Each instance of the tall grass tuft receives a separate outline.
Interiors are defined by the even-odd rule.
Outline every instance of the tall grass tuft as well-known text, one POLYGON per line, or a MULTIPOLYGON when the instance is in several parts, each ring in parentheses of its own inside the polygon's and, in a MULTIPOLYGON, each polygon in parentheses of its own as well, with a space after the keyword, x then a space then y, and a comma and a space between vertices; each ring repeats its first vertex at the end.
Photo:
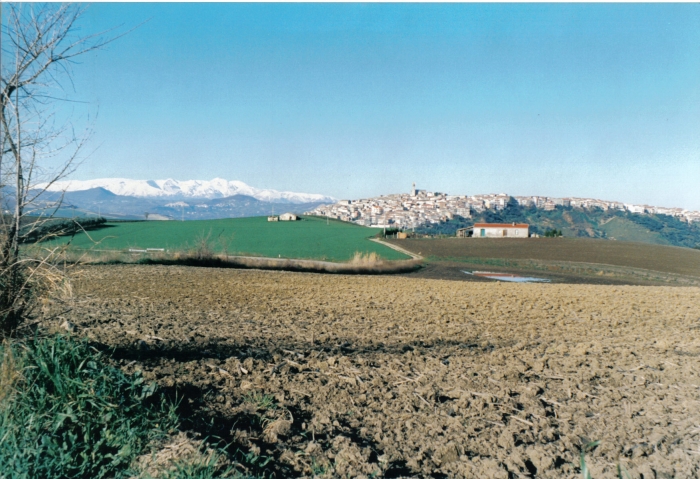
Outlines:
POLYGON ((378 266, 383 263, 382 258, 375 252, 365 253, 359 252, 355 252, 353 258, 348 262, 352 265, 371 266, 378 266))
POLYGON ((11 396, 15 389, 15 385, 20 375, 18 371, 12 348, 9 347, 9 343, 6 339, 1 346, 0 369, 0 404, 11 396))
POLYGON ((174 406, 153 396, 155 385, 145 383, 140 374, 128 375, 106 363, 102 355, 82 342, 61 335, 12 344, 4 343, 0 350, 3 396, 0 400, 0 478, 84 478, 123 477, 134 458, 145 450, 149 444, 162 438, 178 424, 174 406))

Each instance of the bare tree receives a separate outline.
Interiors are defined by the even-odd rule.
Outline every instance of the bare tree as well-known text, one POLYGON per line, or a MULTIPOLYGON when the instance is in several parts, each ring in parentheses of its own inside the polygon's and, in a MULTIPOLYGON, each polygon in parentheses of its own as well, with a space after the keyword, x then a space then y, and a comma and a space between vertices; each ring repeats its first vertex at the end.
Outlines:
POLYGON ((67 87, 72 85, 72 70, 77 58, 102 47, 118 38, 112 30, 90 35, 79 34, 78 23, 85 10, 85 5, 0 3, 2 30, 0 37, 0 171, 0 260, 0 337, 14 334, 31 308, 42 278, 52 277, 50 255, 41 257, 23 255, 20 246, 25 238, 33 235, 52 218, 62 201, 62 197, 46 198, 51 185, 73 171, 88 134, 77 135, 69 121, 61 121, 57 106, 67 100, 67 87))

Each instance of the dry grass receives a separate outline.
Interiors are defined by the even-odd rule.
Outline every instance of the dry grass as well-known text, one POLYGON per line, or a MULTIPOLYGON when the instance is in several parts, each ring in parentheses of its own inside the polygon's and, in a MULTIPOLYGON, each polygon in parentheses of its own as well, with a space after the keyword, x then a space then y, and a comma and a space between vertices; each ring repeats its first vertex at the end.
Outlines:
POLYGON ((387 274, 408 272, 420 268, 422 261, 414 260, 386 261, 374 252, 368 253, 356 252, 353 258, 345 263, 338 263, 325 261, 262 257, 217 255, 212 253, 205 245, 200 245, 190 250, 171 253, 158 252, 148 253, 129 253, 113 251, 90 251, 86 252, 66 251, 62 252, 61 261, 73 264, 153 264, 252 269, 276 270, 344 274, 387 274))
POLYGON ((135 461, 135 468, 138 474, 130 479, 145 479, 158 478, 178 472, 178 468, 185 464, 194 465, 211 465, 220 468, 227 465, 226 458, 216 451, 207 447, 205 442, 192 439, 183 432, 178 432, 154 452, 139 456, 135 461))
POLYGON ((17 367, 14 355, 8 341, 4 340, 0 349, 2 352, 0 361, 0 404, 11 395, 14 390, 15 386, 21 375, 17 367))
POLYGON ((35 244, 21 250, 21 254, 12 262, 0 261, 0 282, 2 286, 0 290, 2 298, 0 306, 0 328, 2 336, 9 337, 24 334, 33 323, 29 320, 39 307, 43 307, 47 302, 54 301, 64 302, 72 297, 72 287, 69 279, 68 270, 75 266, 78 262, 67 263, 64 259, 66 246, 45 247, 41 245, 35 244))
POLYGON ((382 259, 377 253, 373 252, 369 253, 355 252, 353 258, 349 262, 350 264, 355 265, 373 266, 377 266, 384 263, 382 259))

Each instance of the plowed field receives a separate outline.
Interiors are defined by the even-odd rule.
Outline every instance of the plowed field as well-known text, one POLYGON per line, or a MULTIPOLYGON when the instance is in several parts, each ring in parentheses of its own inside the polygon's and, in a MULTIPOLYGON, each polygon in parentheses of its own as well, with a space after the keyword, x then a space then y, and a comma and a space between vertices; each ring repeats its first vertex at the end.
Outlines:
POLYGON ((281 272, 127 265, 90 267, 80 271, 75 282, 76 298, 73 311, 52 320, 54 326, 68 319, 98 347, 109 349, 126 370, 141 369, 168 393, 184 398, 181 408, 190 430, 232 441, 251 469, 277 477, 379 477, 578 478, 580 446, 597 439, 602 444, 586 457, 594 478, 613 478, 619 462, 637 478, 692 478, 700 475, 700 288, 582 285, 473 283, 396 277, 334 276, 281 272))

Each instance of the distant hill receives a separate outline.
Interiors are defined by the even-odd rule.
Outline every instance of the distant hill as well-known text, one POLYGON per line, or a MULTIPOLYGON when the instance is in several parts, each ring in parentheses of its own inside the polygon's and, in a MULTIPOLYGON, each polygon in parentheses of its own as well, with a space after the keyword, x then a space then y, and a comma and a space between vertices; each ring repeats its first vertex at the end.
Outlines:
POLYGON ((62 199, 61 207, 54 215, 60 217, 98 216, 114 219, 145 219, 146 213, 158 215, 173 219, 198 220, 257 216, 290 212, 300 214, 318 207, 319 202, 303 203, 284 203, 260 200, 248 195, 237 194, 230 197, 202 198, 142 197, 118 195, 102 187, 97 187, 86 190, 59 192, 47 192, 41 195, 36 207, 40 210, 44 207, 44 214, 52 211, 51 205, 62 199))
POLYGON ((531 224, 530 232, 542 235, 548 230, 560 230, 565 237, 603 238, 612 240, 641 242, 645 243, 700 248, 700 223, 688 223, 672 216, 657 214, 640 214, 616 210, 586 209, 558 206, 551 211, 518 205, 515 201, 510 201, 503 210, 486 210, 480 213, 474 213, 472 218, 455 217, 455 219, 436 224, 426 225, 416 229, 417 233, 433 235, 454 235, 457 229, 472 226, 475 222, 502 223, 520 222, 531 224))

